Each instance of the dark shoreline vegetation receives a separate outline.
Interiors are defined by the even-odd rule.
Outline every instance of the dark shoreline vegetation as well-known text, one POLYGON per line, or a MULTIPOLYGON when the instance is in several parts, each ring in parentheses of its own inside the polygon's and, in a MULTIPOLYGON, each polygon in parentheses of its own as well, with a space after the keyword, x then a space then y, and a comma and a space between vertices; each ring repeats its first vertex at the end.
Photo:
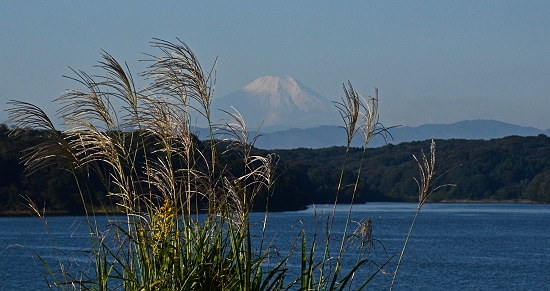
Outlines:
MULTIPOLYGON (((439 166, 446 169, 453 168, 445 177, 445 181, 451 181, 458 186, 441 189, 429 197, 429 202, 517 202, 550 203, 550 168, 550 138, 544 135, 526 137, 513 136, 489 140, 436 140, 440 159, 439 166)), ((5 216, 27 215, 31 212, 21 195, 30 198, 40 207, 45 207, 47 215, 85 215, 81 198, 71 173, 54 166, 45 168, 30 176, 24 173, 24 168, 19 159, 23 150, 44 142, 44 136, 39 130, 30 130, 13 139, 7 136, 9 129, 6 125, 0 124, 0 215, 5 216)), ((254 154, 263 155, 274 153, 280 156, 277 182, 269 202, 269 211, 289 211, 303 209, 310 205, 331 203, 338 184, 338 169, 345 153, 344 146, 319 149, 266 150, 254 149, 254 154)), ((375 202, 418 202, 417 186, 413 178, 417 175, 418 167, 410 154, 429 146, 430 141, 420 141, 367 149, 355 203, 375 202)), ((357 172, 355 163, 359 163, 363 148, 350 148, 348 169, 344 178, 344 185, 353 185, 357 172)), ((87 203, 96 207, 99 213, 112 203, 105 193, 99 193, 87 203)), ((242 168, 238 155, 223 155, 223 162, 231 167, 242 168)), ((351 187, 342 191, 338 203, 349 203, 352 191, 351 187)), ((260 196, 255 200, 254 211, 265 211, 265 197, 260 196)), ((117 212, 112 206, 107 212, 117 212)), ((207 145, 208 141, 195 141, 207 145)))

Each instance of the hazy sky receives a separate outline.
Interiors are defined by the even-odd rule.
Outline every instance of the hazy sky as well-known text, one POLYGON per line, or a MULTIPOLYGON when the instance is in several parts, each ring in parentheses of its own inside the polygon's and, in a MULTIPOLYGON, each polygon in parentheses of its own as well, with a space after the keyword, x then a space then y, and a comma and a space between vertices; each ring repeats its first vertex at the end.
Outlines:
MULTIPOLYGON (((55 108, 50 102, 66 89, 79 87, 62 75, 73 75, 68 67, 93 73, 98 71, 93 67, 100 58, 100 50, 105 50, 122 62, 126 61, 135 74, 143 68, 143 53, 157 53, 148 45, 153 37, 174 41, 177 37, 186 42, 196 53, 205 69, 210 68, 218 56, 216 96, 222 96, 241 88, 258 77, 266 75, 291 76, 329 99, 338 100, 342 95, 342 83, 350 80, 358 92, 372 95, 375 87, 379 87, 381 119, 385 125, 418 125, 426 123, 448 123, 468 119, 493 119, 543 129, 550 128, 550 1, 352 1, 342 4, 335 1, 51 1, 3 1, 0 11, 0 101, 2 109, 8 99, 31 101, 46 108, 48 113, 53 113, 55 108)), ((0 112, 0 122, 5 120, 7 114, 0 112)))

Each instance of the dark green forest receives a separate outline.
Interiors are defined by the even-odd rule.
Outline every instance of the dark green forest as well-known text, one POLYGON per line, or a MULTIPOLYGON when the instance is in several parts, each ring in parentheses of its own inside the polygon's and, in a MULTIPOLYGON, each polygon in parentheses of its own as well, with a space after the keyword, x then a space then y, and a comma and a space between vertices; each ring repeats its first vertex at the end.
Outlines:
MULTIPOLYGON (((436 183, 443 184, 453 183, 457 186, 443 188, 432 194, 429 201, 527 201, 545 203, 550 203, 550 138, 545 135, 528 137, 511 136, 504 138, 488 140, 436 140, 437 148, 437 170, 441 176, 436 183)), ((362 202, 377 201, 418 201, 418 189, 414 178, 419 176, 417 164, 412 155, 420 155, 422 150, 427 151, 431 141, 425 141, 404 143, 366 150, 360 183, 361 187, 356 201, 362 202)), ((285 166, 298 171, 308 178, 301 180, 308 196, 313 203, 328 203, 335 193, 345 149, 338 147, 321 149, 299 149, 278 151, 285 166)), ((344 177, 348 180, 343 184, 353 184, 356 174, 356 169, 363 153, 363 149, 355 148, 350 151, 349 170, 344 177)), ((346 192, 349 199, 352 188, 346 192)))
MULTIPOLYGON (((428 201, 524 201, 550 204, 550 138, 544 135, 530 137, 509 136, 505 138, 489 140, 436 140, 438 172, 441 176, 436 182, 440 184, 453 183, 457 187, 445 187, 432 194, 428 201)), ((29 176, 20 161, 23 150, 41 142, 43 138, 39 131, 28 131, 16 138, 8 137, 8 127, 0 124, 0 214, 5 215, 25 214, 30 212, 23 197, 29 197, 50 214, 84 214, 83 204, 109 208, 115 201, 110 201, 106 190, 102 190, 99 179, 90 179, 91 183, 86 186, 94 189, 93 196, 82 200, 72 173, 53 167, 44 168, 29 176)), ((270 211, 277 211, 301 209, 313 203, 320 204, 333 202, 339 179, 345 151, 342 146, 320 149, 266 150, 256 149, 258 154, 276 153, 280 158, 278 168, 278 181, 274 191, 269 198, 270 211)), ((417 164, 412 155, 420 155, 422 150, 428 151, 430 141, 420 141, 367 149, 355 148, 350 149, 344 177, 344 185, 353 185, 357 176, 358 166, 363 158, 359 187, 355 202, 362 203, 373 201, 418 201, 418 189, 414 178, 419 176, 417 164)), ((230 167, 239 168, 239 157, 229 155, 220 158, 222 162, 230 167)), ((344 187, 338 203, 350 203, 352 187, 344 187)), ((267 194, 256 201, 255 209, 260 210, 265 209, 267 194)))

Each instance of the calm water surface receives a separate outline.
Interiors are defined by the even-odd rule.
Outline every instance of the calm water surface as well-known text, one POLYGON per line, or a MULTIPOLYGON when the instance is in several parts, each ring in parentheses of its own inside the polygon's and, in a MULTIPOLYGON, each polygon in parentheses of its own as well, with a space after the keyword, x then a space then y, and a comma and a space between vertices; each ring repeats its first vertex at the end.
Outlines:
MULTIPOLYGON (((550 205, 491 203, 435 203, 424 205, 415 226, 401 266, 394 290, 550 290, 550 205)), ((38 218, 0 218, 0 290, 49 290, 44 276, 46 270, 34 254, 38 254, 54 268, 58 268, 55 263, 58 258, 71 264, 66 267, 77 272, 89 265, 86 253, 81 251, 88 249, 89 243, 84 217, 47 217, 48 233, 38 218)), ((351 219, 358 221, 369 216, 373 222, 373 236, 379 240, 370 258, 381 264, 390 256, 399 254, 416 210, 416 204, 402 203, 371 203, 364 205, 355 205, 351 219)), ((333 207, 319 207, 295 212, 269 213, 266 237, 283 253, 289 250, 303 226, 310 239, 315 225, 315 214, 322 220, 333 207)), ((335 224, 335 237, 340 237, 349 206, 338 206, 335 224)), ((374 290, 387 290, 393 276, 379 274, 367 289, 374 290)), ((393 271, 397 262, 395 257, 384 269, 389 272, 393 271)), ((365 267, 360 276, 366 276, 375 269, 371 265, 365 267)), ((261 221, 263 214, 253 214, 253 220, 261 221)), ((299 263, 297 258, 289 263, 291 268, 299 263)))

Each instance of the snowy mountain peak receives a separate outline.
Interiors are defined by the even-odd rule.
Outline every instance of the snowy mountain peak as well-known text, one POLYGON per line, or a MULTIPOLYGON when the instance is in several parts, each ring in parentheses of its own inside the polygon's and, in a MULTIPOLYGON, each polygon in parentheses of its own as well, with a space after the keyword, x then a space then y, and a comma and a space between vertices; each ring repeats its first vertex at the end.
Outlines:
POLYGON ((244 87, 243 89, 221 97, 213 102, 213 107, 223 109, 233 107, 239 111, 248 123, 254 126, 262 124, 265 127, 305 127, 329 124, 334 124, 338 119, 338 114, 331 102, 293 78, 288 76, 284 77, 274 76, 265 76, 256 79, 244 87))
POLYGON ((243 91, 252 94, 268 94, 272 95, 277 94, 281 91, 289 94, 294 95, 298 94, 300 90, 300 86, 294 78, 288 76, 284 77, 274 76, 265 76, 257 79, 252 82, 244 87, 243 91))
POLYGON ((283 77, 273 76, 265 76, 257 79, 244 87, 243 91, 251 95, 258 96, 259 102, 264 102, 273 108, 284 106, 291 106, 299 108, 299 110, 306 112, 317 110, 321 108, 325 109, 330 102, 310 89, 300 83, 290 76, 283 77))

